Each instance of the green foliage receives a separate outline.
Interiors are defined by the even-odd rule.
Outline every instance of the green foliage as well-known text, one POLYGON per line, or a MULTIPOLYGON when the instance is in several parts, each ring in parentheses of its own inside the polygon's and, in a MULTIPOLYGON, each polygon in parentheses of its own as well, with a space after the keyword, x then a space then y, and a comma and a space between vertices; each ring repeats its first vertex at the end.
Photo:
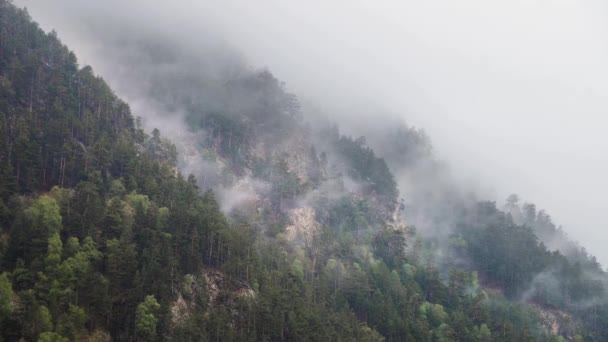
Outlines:
POLYGON ((58 233, 61 229, 61 218, 59 206, 53 198, 43 195, 38 198, 31 207, 25 210, 25 215, 31 220, 30 224, 36 232, 39 231, 44 231, 50 235, 58 233))
POLYGON ((64 337, 57 333, 53 332, 45 332, 39 335, 41 336, 38 338, 38 342, 68 342, 71 340, 68 338, 64 337))
POLYGON ((70 305, 68 311, 60 316, 57 321, 57 330, 62 336, 66 336, 68 340, 75 341, 77 337, 86 336, 85 323, 87 319, 87 315, 83 309, 74 305, 70 305))
POLYGON ((0 275, 0 322, 2 322, 5 318, 9 317, 12 311, 13 291, 11 282, 6 272, 1 274, 0 275))
MULTIPOLYGON (((557 235, 549 217, 531 205, 519 208, 513 200, 507 215, 496 208, 495 203, 455 204, 449 210, 453 232, 445 241, 411 240, 413 229, 392 226, 398 193, 395 180, 386 163, 361 138, 354 140, 333 129, 323 132, 329 155, 310 146, 308 183, 290 168, 288 152, 252 154, 252 145, 270 145, 294 135, 310 133, 300 124, 298 99, 284 91, 282 84, 267 71, 252 72, 221 85, 230 97, 242 100, 213 109, 193 97, 160 92, 160 97, 178 98, 189 104, 188 118, 194 129, 206 130, 200 147, 226 163, 225 179, 249 173, 271 184, 253 219, 229 220, 223 214, 212 190, 202 194, 193 175, 185 177, 176 171, 177 148, 156 129, 148 136, 126 106, 89 67, 79 68, 74 55, 52 34, 46 34, 23 12, 5 0, 0 0, 0 175, 0 317, 0 337, 5 340, 74 341, 144 340, 379 341, 472 341, 557 340, 558 336, 547 336, 535 308, 509 299, 527 299, 548 307, 565 310, 581 322, 570 335, 575 340, 606 340, 608 308, 603 302, 605 273, 583 250, 565 255, 549 251, 536 237, 557 235), (303 246, 286 239, 286 211, 315 189, 314 213, 321 230, 303 246), (330 174, 342 188, 338 197, 323 193, 322 182, 327 179, 328 159, 343 165, 344 174, 330 174), (353 194, 346 187, 351 178, 362 187, 353 194), (446 258, 433 257, 443 247, 446 258), (594 303, 581 308, 578 303, 594 303)), ((405 129, 387 137, 392 147, 382 152, 395 165, 410 166, 430 153, 430 145, 423 132, 405 129)), ((431 224, 446 225, 441 217, 432 217, 431 224)))
POLYGON ((381 158, 376 156, 374 152, 370 147, 366 146, 366 142, 364 137, 355 140, 346 136, 340 136, 338 132, 330 130, 326 133, 329 139, 334 145, 338 154, 345 159, 348 166, 348 172, 351 177, 366 184, 368 189, 376 194, 389 204, 394 204, 397 200, 398 192, 396 182, 385 161, 381 158))
POLYGON ((390 268, 399 268, 405 261, 406 255, 405 250, 406 246, 405 235, 404 231, 391 227, 387 227, 383 230, 378 232, 374 238, 372 245, 373 246, 375 255, 383 260, 390 268))
POLYGON ((492 334, 490 330, 486 324, 484 323, 479 327, 475 326, 473 332, 473 336, 475 340, 475 341, 484 342, 491 342, 492 340, 492 334))
POLYGON ((136 332, 137 336, 147 341, 151 341, 156 340, 157 334, 157 324, 158 320, 156 316, 159 309, 160 309, 160 305, 152 295, 146 296, 144 301, 137 306, 136 317, 136 332))
POLYGON ((34 324, 32 328, 34 334, 38 333, 49 332, 53 330, 52 318, 48 308, 43 305, 39 305, 36 309, 34 315, 34 324))

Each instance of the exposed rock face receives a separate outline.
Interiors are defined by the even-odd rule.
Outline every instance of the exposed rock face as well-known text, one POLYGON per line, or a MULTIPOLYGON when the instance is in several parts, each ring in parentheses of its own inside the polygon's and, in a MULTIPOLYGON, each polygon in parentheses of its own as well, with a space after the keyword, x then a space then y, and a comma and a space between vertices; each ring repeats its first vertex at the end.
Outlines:
POLYGON ((190 307, 180 292, 177 299, 173 304, 170 309, 171 315, 171 321, 173 324, 177 324, 182 321, 190 315, 190 307))
POLYGON ((236 289, 234 284, 229 284, 225 276, 221 271, 214 269, 205 269, 199 277, 187 275, 183 279, 177 299, 172 304, 170 309, 171 315, 171 321, 174 326, 177 326, 191 317, 192 313, 196 310, 197 306, 203 305, 208 314, 213 307, 220 305, 229 305, 239 298, 251 299, 255 299, 256 295, 255 291, 246 284, 240 283, 236 289), (218 303, 218 298, 221 292, 225 294, 228 290, 229 303, 218 303))
POLYGON ((534 305, 541 320, 541 323, 546 333, 552 335, 560 335, 570 339, 572 336, 574 331, 576 331, 576 327, 577 323, 573 319, 572 315, 563 311, 559 310, 555 310, 544 308, 538 305, 534 305))
POLYGON ((225 277, 220 271, 214 270, 205 270, 203 273, 203 279, 204 279, 208 294, 208 303, 212 306, 215 302, 221 289, 226 289, 225 281, 225 277))
POLYGON ((222 210, 229 213, 234 209, 238 209, 242 212, 253 213, 262 205, 263 195, 268 192, 270 186, 265 182, 253 178, 249 176, 240 178, 230 187, 223 188, 218 192, 218 196, 222 210))
POLYGON ((314 240, 321 233, 321 226, 318 221, 316 221, 315 209, 308 207, 303 207, 289 210, 289 217, 292 224, 286 227, 286 231, 287 239, 297 243, 301 243, 306 246, 311 246, 314 240))
POLYGON ((299 180, 301 185, 308 182, 310 177, 309 173, 310 168, 313 163, 311 151, 312 147, 306 134, 303 130, 296 129, 292 133, 277 149, 275 152, 275 158, 283 158, 287 165, 288 172, 296 176, 299 180))
POLYGON ((171 321, 174 325, 178 325, 181 322, 190 317, 191 313, 196 309, 196 304, 201 302, 201 299, 205 301, 206 291, 206 280, 189 275, 186 275, 183 280, 180 291, 179 291, 177 300, 172 304, 170 309, 171 313, 171 321))
POLYGON ((254 290, 249 288, 244 288, 237 290, 235 293, 237 297, 242 298, 246 298, 251 299, 255 298, 255 294, 256 295, 254 290))

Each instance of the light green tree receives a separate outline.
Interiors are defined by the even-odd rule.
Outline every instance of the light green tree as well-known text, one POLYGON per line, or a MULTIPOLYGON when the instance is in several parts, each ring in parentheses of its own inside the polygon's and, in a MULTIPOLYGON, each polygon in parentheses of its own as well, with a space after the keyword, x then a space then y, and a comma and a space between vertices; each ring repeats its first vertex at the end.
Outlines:
POLYGON ((486 324, 485 323, 478 327, 476 325, 473 329, 473 334, 475 338, 476 341, 483 342, 488 342, 492 341, 492 334, 490 330, 486 324))
POLYGON ((39 335, 38 342, 67 342, 71 341, 68 338, 64 337, 57 333, 53 332, 45 332, 39 335))
POLYGON ((6 272, 0 275, 0 322, 11 314, 12 308, 11 304, 13 293, 12 285, 10 281, 6 272))
MULTIPOLYGON (((59 233, 62 228, 62 218, 60 212, 60 208, 56 201, 51 196, 43 195, 36 199, 32 205, 24 211, 25 220, 26 225, 23 231, 22 242, 27 254, 27 259, 32 260, 38 260, 38 265, 42 266, 42 263, 47 255, 47 251, 49 240, 54 234, 59 233)), ((42 271, 41 267, 35 271, 42 271)))
POLYGON ((86 336, 86 331, 84 326, 87 318, 85 311, 81 308, 77 306, 69 304, 68 312, 60 316, 57 322, 57 331, 63 335, 69 337, 70 340, 78 340, 79 336, 86 336))
POLYGON ((52 317, 48 308, 44 305, 39 305, 34 315, 34 321, 35 323, 32 330, 36 333, 51 332, 53 329, 52 317))
POLYGON ((36 200, 32 206, 25 210, 25 215, 31 220, 31 224, 38 229, 43 229, 49 236, 60 231, 62 226, 62 219, 60 213, 60 208, 56 201, 51 196, 43 195, 36 200))
POLYGON ((48 245, 47 256, 45 259, 46 271, 49 276, 55 276, 57 268, 61 262, 61 258, 63 249, 63 245, 58 232, 53 234, 48 240, 48 245))
POLYGON ((136 332, 137 336, 143 340, 150 341, 156 340, 156 335, 157 319, 156 314, 160 308, 160 304, 156 300, 154 296, 148 295, 143 302, 138 305, 136 312, 136 332))

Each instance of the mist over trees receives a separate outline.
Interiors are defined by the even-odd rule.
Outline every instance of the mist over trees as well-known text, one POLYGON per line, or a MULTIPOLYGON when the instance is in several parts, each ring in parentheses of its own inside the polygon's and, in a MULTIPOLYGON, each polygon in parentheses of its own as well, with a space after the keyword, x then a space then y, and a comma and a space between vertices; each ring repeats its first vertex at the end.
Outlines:
POLYGON ((369 137, 350 136, 341 130, 340 123, 310 118, 298 99, 269 70, 253 70, 237 59, 224 60, 225 70, 197 69, 195 59, 186 58, 168 42, 138 45, 125 54, 133 86, 142 81, 139 91, 156 112, 144 118, 160 126, 146 131, 142 121, 89 66, 79 66, 75 55, 53 33, 44 33, 25 11, 0 0, 0 335, 4 340, 73 341, 146 340, 204 341, 208 340, 283 341, 289 340, 422 341, 600 341, 608 339, 606 275, 599 264, 555 226, 548 214, 509 196, 504 207, 471 196, 453 183, 446 167, 434 158, 429 137, 422 131, 401 124, 370 131, 369 137), (137 66, 137 61, 146 55, 150 60, 137 66))

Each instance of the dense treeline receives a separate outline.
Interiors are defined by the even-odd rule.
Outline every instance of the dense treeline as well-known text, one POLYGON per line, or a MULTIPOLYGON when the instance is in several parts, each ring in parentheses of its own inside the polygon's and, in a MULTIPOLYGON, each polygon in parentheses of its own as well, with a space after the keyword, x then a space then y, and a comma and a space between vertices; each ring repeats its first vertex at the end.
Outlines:
POLYGON ((137 125, 126 104, 117 99, 102 79, 94 76, 90 67, 78 69, 75 57, 53 34, 44 34, 26 13, 3 1, 0 13, 0 78, 2 85, 2 120, 1 173, 2 243, 0 254, 3 273, 3 335, 10 340, 24 337, 28 340, 62 337, 74 339, 95 331, 106 332, 119 339, 158 332, 141 322, 149 317, 140 315, 138 305, 151 294, 162 304, 153 317, 153 321, 163 321, 182 275, 199 271, 204 266, 217 267, 239 253, 239 249, 222 249, 228 236, 232 234, 211 193, 201 195, 193 178, 184 179, 175 169, 175 148, 156 131, 149 137, 137 125))
POLYGON ((487 283, 501 288, 508 297, 515 299, 519 298, 551 308, 565 310, 583 318, 582 325, 597 337, 604 338, 608 332, 605 324, 598 323, 605 322, 608 309, 605 301, 607 280, 606 274, 595 260, 582 250, 575 254, 565 255, 556 250, 549 250, 537 237, 535 232, 537 217, 547 222, 547 216, 541 211, 538 216, 531 210, 528 225, 517 225, 511 215, 498 210, 493 202, 481 202, 470 214, 474 218, 464 221, 459 230, 465 243, 456 249, 469 256, 487 283))
MULTIPOLYGON (((255 155, 251 148, 261 140, 268 145, 307 132, 300 124, 298 101, 268 72, 255 73, 228 84, 231 96, 241 98, 236 104, 227 100, 224 111, 191 102, 188 121, 207 132, 201 146, 226 161, 226 174, 236 176, 248 173, 271 184, 263 210, 233 218, 224 217, 213 192, 200 189, 195 178, 178 173, 176 147, 156 130, 148 136, 124 104, 89 67, 79 68, 75 56, 51 33, 46 35, 24 12, 5 0, 0 0, 0 309, 0 338, 7 340, 49 341, 160 340, 194 341, 215 340, 288 341, 476 341, 563 340, 560 334, 572 340, 605 340, 607 309, 600 305, 577 305, 603 297, 602 270, 550 251, 538 241, 531 223, 519 223, 489 202, 462 210, 449 247, 451 255, 468 259, 475 267, 447 266, 435 252, 436 245, 390 218, 400 209, 396 182, 385 161, 361 140, 340 135, 336 128, 324 133, 324 153, 305 143, 307 167, 299 171, 290 164, 288 151, 255 155), (556 331, 547 328, 537 308, 512 300, 525 295, 533 302, 572 312, 574 323, 556 331), (314 193, 311 210, 291 211, 304 195, 314 193), (556 288, 549 288, 540 276, 555 278, 556 288), (362 187, 352 190, 343 185, 351 179, 362 187), (326 191, 327 183, 338 184, 339 191, 326 191), (328 159, 343 168, 332 172, 328 159), (290 222, 290 212, 305 223, 290 222)), ((428 154, 427 137, 415 131, 394 136, 410 151, 403 165, 428 154)))
POLYGON ((383 159, 376 156, 373 150, 365 144, 365 136, 355 140, 346 136, 340 136, 336 130, 334 131, 330 130, 328 134, 332 144, 340 157, 344 158, 347 168, 348 175, 365 186, 365 191, 369 191, 376 195, 389 205, 394 204, 397 200, 398 194, 397 185, 391 172, 383 159))

